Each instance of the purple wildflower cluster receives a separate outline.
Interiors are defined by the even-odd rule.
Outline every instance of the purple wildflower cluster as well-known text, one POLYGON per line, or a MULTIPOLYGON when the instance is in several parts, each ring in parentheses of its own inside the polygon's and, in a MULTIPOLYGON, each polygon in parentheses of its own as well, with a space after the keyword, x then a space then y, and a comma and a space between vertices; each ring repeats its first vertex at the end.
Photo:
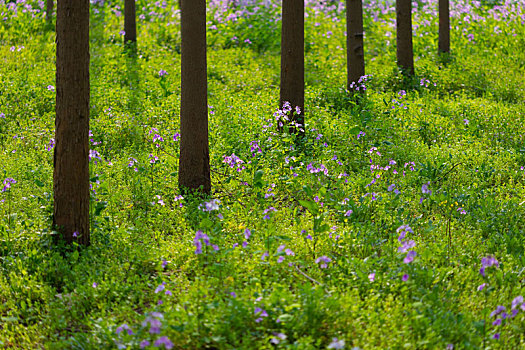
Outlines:
POLYGON ((332 262, 332 259, 326 256, 322 256, 320 257, 319 257, 315 260, 316 264, 320 264, 319 267, 323 269, 325 269, 327 268, 329 263, 332 262))
POLYGON ((352 82, 349 86, 349 90, 362 91, 366 91, 367 89, 366 84, 369 79, 370 79, 371 75, 364 75, 359 78, 357 82, 352 82))
POLYGON ((254 157, 258 154, 262 154, 262 150, 259 145, 259 141, 255 140, 250 142, 250 152, 252 152, 252 157, 254 157))
POLYGON ((499 267, 499 262, 492 256, 486 256, 488 257, 483 257, 481 260, 481 267, 479 272, 483 277, 487 277, 486 276, 485 272, 487 268, 492 267, 499 267))
POLYGON ((436 86, 438 85, 434 82, 433 84, 429 79, 423 78, 420 81, 420 86, 425 87, 423 88, 427 88, 431 86, 437 87, 436 86))
MULTIPOLYGON (((406 238, 407 233, 413 233, 412 228, 408 225, 402 225, 395 231, 399 234, 398 238, 398 242, 402 245, 398 249, 398 253, 406 253, 404 260, 403 258, 403 263, 407 264, 412 263, 417 254, 413 249, 416 245, 415 241, 406 238)), ((409 276, 405 274, 403 277, 403 281, 407 281, 409 276)))
POLYGON ((196 247, 195 251, 195 255, 202 254, 202 247, 203 247, 202 243, 203 243, 207 246, 212 246, 213 249, 217 251, 218 249, 219 251, 219 247, 215 245, 211 245, 209 237, 202 230, 198 230, 195 235, 194 240, 194 246, 196 247))
POLYGON ((220 200, 216 199, 211 199, 210 201, 206 202, 203 203, 199 205, 199 209, 203 211, 204 212, 211 212, 217 210, 219 210, 219 205, 221 202, 220 200))
POLYGON ((233 153, 229 156, 223 156, 223 162, 229 165, 230 168, 235 169, 238 173, 247 168, 243 165, 245 162, 233 153))
MULTIPOLYGON (((499 305, 491 312, 490 317, 494 319, 492 323, 492 326, 496 327, 495 330, 498 330, 500 326, 514 318, 518 315, 520 311, 525 311, 525 305, 523 296, 519 295, 513 299, 511 303, 511 308, 510 313, 507 313, 506 307, 502 305, 499 305)), ((492 339, 500 339, 501 333, 498 331, 492 335, 492 339)))
MULTIPOLYGON (((275 120, 278 124, 279 127, 283 127, 287 123, 290 121, 290 116, 292 112, 298 115, 301 114, 301 110, 299 106, 296 106, 294 109, 288 101, 284 101, 281 109, 277 109, 277 110, 274 114, 275 120)), ((303 126, 299 124, 293 119, 290 123, 290 127, 296 128, 300 131, 304 131, 303 126)))
POLYGON ((310 173, 315 174, 321 174, 321 173, 327 176, 328 176, 328 170, 324 164, 320 164, 319 167, 314 166, 312 162, 307 165, 307 169, 310 173))
POLYGON ((17 181, 12 178, 5 178, 3 182, 3 186, 4 185, 1 192, 7 192, 11 187, 11 185, 17 183, 17 181))

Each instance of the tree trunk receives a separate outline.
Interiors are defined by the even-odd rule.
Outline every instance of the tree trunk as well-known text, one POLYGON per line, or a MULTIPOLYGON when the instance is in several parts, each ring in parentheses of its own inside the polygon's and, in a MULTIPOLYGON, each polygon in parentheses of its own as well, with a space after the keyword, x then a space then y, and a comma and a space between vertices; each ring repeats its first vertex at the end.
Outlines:
POLYGON ((397 36, 397 63, 405 75, 414 75, 413 47, 412 40, 412 20, 411 16, 412 8, 411 0, 396 0, 396 14, 397 36))
POLYGON ((450 53, 450 27, 449 4, 449 0, 439 0, 439 28, 438 51, 440 53, 450 53))
MULTIPOLYGON (((282 109, 285 102, 289 102, 292 108, 291 116, 291 120, 301 125, 301 130, 304 130, 304 0, 282 0, 282 22, 281 45, 281 72, 280 95, 280 105, 282 109), (301 113, 296 113, 295 107, 299 107, 301 113)), ((291 132, 296 130, 293 126, 291 132)))
POLYGON ((179 187, 183 190, 199 191, 208 195, 211 191, 208 139, 207 76, 206 43, 206 0, 182 0, 181 21, 181 109, 180 113, 181 123, 181 144, 179 164, 179 187))
POLYGON ((67 243, 77 242, 83 245, 90 245, 89 220, 89 205, 90 201, 89 184, 89 162, 88 158, 89 148, 89 104, 90 94, 89 71, 89 0, 61 0, 57 2, 56 44, 56 105, 54 169, 54 226, 67 243))
POLYGON ((135 43, 137 39, 136 38, 136 14, 135 7, 136 9, 135 0, 125 0, 124 19, 124 33, 125 31, 124 39, 125 44, 129 42, 135 43))
POLYGON ((350 90, 354 90, 357 85, 360 78, 365 75, 365 68, 363 42, 363 25, 362 4, 362 0, 346 0, 346 7, 347 31, 347 88, 350 90))
POLYGON ((54 1, 52 0, 47 0, 46 3, 46 22, 50 22, 52 21, 52 17, 54 5, 54 1))

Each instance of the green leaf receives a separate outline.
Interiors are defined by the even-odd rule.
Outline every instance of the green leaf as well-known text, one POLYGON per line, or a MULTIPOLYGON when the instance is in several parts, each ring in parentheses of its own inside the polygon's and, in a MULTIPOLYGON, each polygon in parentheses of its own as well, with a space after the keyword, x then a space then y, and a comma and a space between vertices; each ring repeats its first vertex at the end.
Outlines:
POLYGON ((304 207, 311 213, 313 214, 317 214, 319 209, 317 203, 316 203, 312 201, 303 200, 299 200, 299 203, 304 207))

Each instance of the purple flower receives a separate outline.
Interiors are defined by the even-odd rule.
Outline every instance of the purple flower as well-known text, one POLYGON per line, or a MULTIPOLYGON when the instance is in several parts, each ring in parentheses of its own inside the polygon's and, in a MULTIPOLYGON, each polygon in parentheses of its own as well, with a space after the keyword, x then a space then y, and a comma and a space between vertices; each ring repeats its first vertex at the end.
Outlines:
POLYGON ((161 267, 162 265, 163 270, 168 264, 168 262, 167 261, 163 259, 162 262, 161 267))
POLYGON ((491 337, 494 339, 499 340, 500 338, 500 333, 496 333, 491 337))
POLYGON ((394 189, 396 185, 394 184, 391 184, 387 189, 390 193, 393 189, 394 191, 394 189))
POLYGON ((322 257, 317 258, 315 262, 318 264, 321 263, 320 268, 327 268, 328 266, 327 264, 331 262, 332 261, 329 257, 325 256, 320 256, 322 257))
POLYGON ((349 216, 354 212, 350 209, 350 210, 347 211, 344 215, 348 217, 349 216))
POLYGON ((261 260, 264 261, 267 256, 268 258, 269 254, 267 251, 263 253, 261 257, 261 260))
POLYGON ((159 334, 160 332, 160 328, 162 325, 161 320, 159 319, 163 317, 156 317, 158 316, 162 316, 161 314, 157 313, 152 313, 152 316, 148 317, 142 324, 143 327, 147 327, 149 323, 150 327, 149 332, 151 334, 159 334))
POLYGON ((484 278, 485 276, 485 269, 492 266, 499 267, 499 262, 492 256, 486 256, 488 257, 484 257, 481 259, 481 263, 482 267, 480 269, 480 273, 484 278))
POLYGON ((164 290, 165 288, 165 282, 163 282, 159 285, 158 285, 154 292, 156 294, 164 290))
POLYGON ((414 248, 416 244, 413 240, 408 240, 410 241, 405 241, 403 242, 401 247, 398 248, 398 252, 403 253, 407 252, 410 249, 414 248))
POLYGON ((142 341, 141 341, 140 345, 139 345, 141 349, 143 349, 151 344, 150 343, 148 340, 144 340, 142 341))
POLYGON ((405 282, 409 279, 409 275, 408 274, 404 274, 402 277, 402 281, 405 282))
POLYGON ((126 324, 122 324, 121 326, 117 327, 116 331, 116 334, 120 334, 123 330, 126 330, 128 335, 132 335, 133 333, 133 332, 130 327, 126 324))
POLYGON ((47 88, 48 90, 54 92, 55 91, 55 87, 52 85, 48 85, 47 88))
POLYGON ((368 276, 368 278, 370 282, 374 282, 375 278, 375 273, 370 273, 368 276))
POLYGON ((159 77, 165 77, 163 76, 167 75, 167 71, 166 71, 163 69, 161 69, 158 73, 159 77))
POLYGON ((261 317, 268 317, 268 313, 263 309, 259 307, 255 307, 254 312, 255 315, 261 317))
POLYGON ((520 295, 513 299, 512 304, 512 308, 513 310, 517 308, 517 307, 522 305, 524 301, 524 300, 523 296, 520 295))
POLYGON ((4 188, 3 186, 2 192, 6 192, 7 190, 11 188, 11 185, 17 183, 17 181, 12 178, 6 178, 3 182, 4 188))
POLYGON ((337 340, 339 339, 334 337, 332 340, 332 341, 328 346, 327 348, 330 349, 344 349, 345 345, 345 341, 341 339, 342 340, 337 340))
POLYGON ((162 345, 164 345, 165 349, 172 349, 174 345, 167 336, 162 336, 155 341, 154 346, 159 347, 162 345))
POLYGON ((282 263, 284 261, 285 257, 283 256, 279 256, 277 260, 278 263, 282 263))
POLYGON ((99 283, 93 282, 92 286, 93 288, 97 288, 98 284, 99 283))
POLYGON ((489 315, 492 317, 499 315, 501 313, 507 309, 504 306, 500 305, 496 307, 496 309, 489 315))
POLYGON ((202 252, 202 241, 207 246, 211 245, 209 238, 202 230, 198 230, 195 235, 194 240, 194 246, 196 247, 195 254, 201 254, 202 252))
POLYGON ((249 229, 245 229, 244 234, 246 240, 248 240, 249 239, 251 235, 251 231, 249 229))
POLYGON ((246 168, 243 164, 245 163, 245 162, 233 153, 229 156, 223 156, 223 162, 227 164, 238 172, 240 172, 246 168))
POLYGON ((429 188, 430 182, 427 183, 422 185, 422 193, 425 194, 429 194, 429 196, 432 192, 429 188))
POLYGON ((417 254, 415 251, 409 251, 403 261, 406 265, 407 264, 411 262, 412 262, 417 254))
POLYGON ((487 283, 482 283, 484 284, 479 285, 477 288, 478 291, 482 291, 487 285, 487 283))
POLYGON ((219 210, 219 204, 221 203, 220 200, 216 199, 213 199, 208 202, 202 203, 204 204, 199 205, 199 209, 200 209, 205 212, 210 212, 215 210, 219 210))
POLYGON ((275 345, 279 344, 281 340, 285 340, 287 337, 285 334, 281 333, 274 333, 274 335, 275 337, 270 340, 271 343, 275 345))

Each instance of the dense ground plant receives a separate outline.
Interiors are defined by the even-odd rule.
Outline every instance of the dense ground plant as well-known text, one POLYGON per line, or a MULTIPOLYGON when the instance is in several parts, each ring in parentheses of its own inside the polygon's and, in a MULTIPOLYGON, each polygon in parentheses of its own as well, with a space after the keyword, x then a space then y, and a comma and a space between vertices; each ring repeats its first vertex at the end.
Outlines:
POLYGON ((343 1, 306 1, 306 137, 278 131, 278 126, 294 106, 278 111, 280 0, 209 1, 207 18, 210 143, 213 195, 204 199, 180 194, 177 186, 180 127, 180 14, 176 2, 137 1, 138 54, 128 55, 122 42, 123 10, 120 2, 91 1, 91 102, 90 163, 92 247, 80 250, 56 246, 56 233, 51 230, 55 92, 54 31, 44 20, 44 2, 0 0, 0 315, 0 348, 101 349, 186 349, 190 348, 297 349, 504 349, 524 347, 524 340, 525 192, 525 85, 523 78, 525 19, 522 1, 451 3, 452 54, 446 62, 437 55, 437 2, 424 0, 414 3, 414 40, 416 77, 404 80, 395 66, 395 1, 364 1, 366 75, 358 87, 367 93, 354 95, 345 92, 345 21, 343 1))

